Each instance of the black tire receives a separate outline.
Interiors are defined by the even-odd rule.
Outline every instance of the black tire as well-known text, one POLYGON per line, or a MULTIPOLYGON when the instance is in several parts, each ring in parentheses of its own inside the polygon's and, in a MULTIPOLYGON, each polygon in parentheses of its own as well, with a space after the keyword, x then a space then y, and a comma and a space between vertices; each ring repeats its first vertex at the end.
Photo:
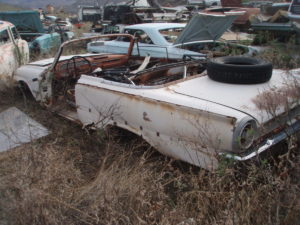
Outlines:
POLYGON ((271 78, 272 74, 272 64, 255 58, 247 57, 241 57, 227 56, 225 57, 215 58, 209 61, 207 67, 207 73, 210 78, 216 81, 227 83, 240 84, 255 84, 267 82, 271 78))

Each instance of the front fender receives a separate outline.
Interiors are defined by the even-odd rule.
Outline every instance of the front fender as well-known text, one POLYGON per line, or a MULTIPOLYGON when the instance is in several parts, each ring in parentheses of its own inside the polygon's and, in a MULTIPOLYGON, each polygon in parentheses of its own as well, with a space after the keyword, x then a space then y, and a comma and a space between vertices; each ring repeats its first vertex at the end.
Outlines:
POLYGON ((16 71, 14 76, 14 80, 20 83, 20 82, 24 82, 22 83, 26 84, 33 96, 37 101, 41 100, 40 90, 40 82, 42 75, 46 72, 48 67, 44 67, 29 65, 26 65, 22 66, 16 71))
POLYGON ((30 46, 31 50, 37 46, 41 54, 45 54, 49 53, 50 50, 54 48, 58 48, 59 47, 61 43, 61 39, 60 34, 56 33, 46 34, 44 34, 34 39, 30 46))

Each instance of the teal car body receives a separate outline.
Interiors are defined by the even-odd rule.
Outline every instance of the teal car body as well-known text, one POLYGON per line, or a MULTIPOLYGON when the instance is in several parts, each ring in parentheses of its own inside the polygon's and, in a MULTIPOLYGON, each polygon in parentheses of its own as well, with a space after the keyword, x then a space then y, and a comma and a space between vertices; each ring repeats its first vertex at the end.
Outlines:
POLYGON ((27 33, 26 36, 25 40, 31 39, 32 37, 32 41, 29 42, 29 47, 31 51, 40 52, 38 53, 44 54, 48 53, 50 51, 59 47, 61 43, 61 39, 60 34, 56 33, 45 34, 39 33, 40 34, 32 33, 27 33))

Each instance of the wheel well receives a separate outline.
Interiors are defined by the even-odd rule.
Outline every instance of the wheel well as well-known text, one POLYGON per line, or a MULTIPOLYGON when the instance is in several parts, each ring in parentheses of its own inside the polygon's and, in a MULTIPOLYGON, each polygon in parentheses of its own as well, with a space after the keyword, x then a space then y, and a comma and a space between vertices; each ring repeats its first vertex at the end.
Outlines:
POLYGON ((24 96, 28 98, 32 98, 34 99, 33 93, 32 93, 31 89, 30 89, 28 84, 24 81, 23 80, 19 80, 17 86, 18 90, 20 93, 21 94, 24 96))
POLYGON ((126 128, 120 126, 114 125, 107 125, 105 128, 105 130, 109 132, 110 134, 118 136, 118 139, 125 141, 126 140, 135 142, 136 141, 143 141, 147 142, 142 135, 141 135, 126 128))

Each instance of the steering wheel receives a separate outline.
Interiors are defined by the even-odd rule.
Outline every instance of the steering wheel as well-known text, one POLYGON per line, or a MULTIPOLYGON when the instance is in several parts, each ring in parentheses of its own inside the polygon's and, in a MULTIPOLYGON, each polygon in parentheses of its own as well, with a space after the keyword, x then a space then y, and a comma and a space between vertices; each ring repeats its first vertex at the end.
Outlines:
POLYGON ((80 74, 85 73, 91 73, 92 71, 92 67, 91 63, 86 57, 80 56, 74 56, 68 60, 67 63, 67 70, 68 74, 73 76, 75 78, 79 76, 80 74), (84 64, 83 65, 89 65, 87 69, 83 68, 83 70, 81 67, 82 65, 76 65, 76 63, 82 62, 80 61, 84 61, 88 63, 84 64), (69 64, 70 64, 73 63, 73 69, 70 69, 69 64), (80 60, 76 62, 76 59, 82 59, 84 60, 80 60))

